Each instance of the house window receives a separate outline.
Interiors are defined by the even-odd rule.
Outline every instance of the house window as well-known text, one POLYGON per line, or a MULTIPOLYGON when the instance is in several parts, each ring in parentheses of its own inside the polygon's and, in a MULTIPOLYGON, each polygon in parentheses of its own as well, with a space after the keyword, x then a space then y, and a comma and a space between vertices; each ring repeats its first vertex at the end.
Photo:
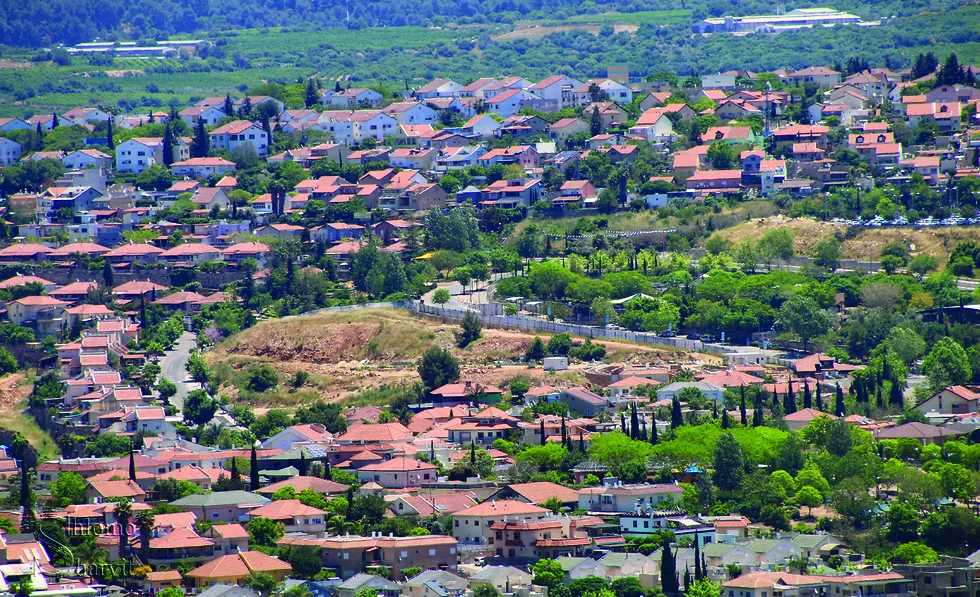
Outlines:
POLYGON ((436 554, 436 549, 433 548, 428 550, 428 555, 431 556, 435 556, 436 554))

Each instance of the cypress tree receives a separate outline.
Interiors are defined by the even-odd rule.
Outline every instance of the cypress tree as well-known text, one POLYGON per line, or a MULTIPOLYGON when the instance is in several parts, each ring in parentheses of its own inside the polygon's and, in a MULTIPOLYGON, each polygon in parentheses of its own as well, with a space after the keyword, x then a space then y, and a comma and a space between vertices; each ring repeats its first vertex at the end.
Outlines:
POLYGON ((836 397, 835 412, 836 416, 840 417, 844 416, 845 409, 844 396, 841 386, 840 386, 839 381, 836 386, 836 397))
POLYGON ((319 97, 317 92, 316 87, 312 78, 309 78, 307 84, 305 94, 305 104, 308 109, 315 105, 319 102, 319 97))
POLYGON ((820 384, 817 382, 815 390, 815 397, 814 401, 816 410, 824 411, 824 406, 823 401, 820 384))
POLYGON ((260 487, 260 480, 257 454, 254 442, 251 448, 250 465, 250 491, 254 492, 260 487))
POLYGON ((661 585, 663 592, 668 594, 677 593, 679 587, 678 574, 677 576, 675 555, 671 549, 669 543, 665 543, 662 550, 661 571, 661 585))
POLYGON ((307 476, 307 462, 305 452, 301 447, 300 457, 299 468, 298 466, 299 472, 299 476, 307 476))
POLYGON ((546 435, 544 417, 540 421, 540 445, 545 447, 546 443, 546 435))
POLYGON ((162 142, 163 164, 169 167, 173 162, 173 149, 174 141, 170 124, 168 123, 165 127, 165 133, 162 142))
POLYGON ((730 422, 728 413, 727 409, 723 410, 721 422, 721 428, 727 430, 730 426, 730 422))
POLYGON ((638 414, 635 401, 631 403, 630 435, 632 439, 637 439, 639 435, 639 423, 638 414))
POLYGON ((38 138, 38 142, 41 143, 43 139, 44 135, 42 127, 40 120, 36 123, 36 131, 35 131, 38 138))
POLYGON ((52 124, 51 129, 52 131, 59 126, 59 118, 56 112, 52 112, 52 124))
POLYGON ((471 442, 470 461, 471 466, 475 466, 476 462, 476 453, 475 442, 471 442))
POLYGON ((763 401, 760 394, 756 399, 753 410, 752 425, 754 428, 764 426, 764 410, 763 401))
POLYGON ((626 424, 625 413, 622 411, 620 411, 621 419, 621 429, 622 433, 628 435, 628 433, 626 424))
POLYGON ((561 419, 561 439, 563 447, 564 447, 568 439, 567 429, 566 425, 565 416, 566 415, 562 414, 561 419))
POLYGON ((647 425, 645 417, 642 421, 642 425, 639 440, 646 442, 648 438, 647 425))
POLYGON ((804 383, 804 409, 812 409, 813 405, 810 387, 808 381, 804 383))
POLYGON ((714 419, 718 419, 718 406, 717 401, 713 400, 712 405, 712 418, 714 419))
POLYGON ((683 590, 685 594, 689 592, 691 584, 691 574, 689 566, 685 564, 685 570, 683 578, 683 590))
POLYGON ((701 580, 703 577, 703 572, 701 567, 701 563, 700 559, 701 553, 699 545, 699 538, 697 533, 695 533, 694 540, 694 559, 695 563, 694 580, 697 581, 701 580))
POLYGON ((115 148, 114 139, 112 118, 110 117, 107 121, 107 145, 108 149, 112 150, 115 148))
POLYGON ((657 426, 656 417, 654 416, 652 420, 651 432, 650 433, 649 440, 651 444, 656 445, 658 442, 658 430, 657 426))
POLYGON ((224 103, 223 110, 226 116, 230 117, 234 117, 235 113, 232 101, 230 97, 230 93, 226 93, 226 97, 224 103))
POLYGON ((748 425, 745 391, 745 385, 741 386, 740 407, 740 422, 743 427, 747 427, 748 425))
POLYGON ((136 482, 137 478, 135 462, 135 453, 133 445, 131 441, 130 445, 129 474, 130 480, 136 482))
POLYGON ((197 122, 195 137, 193 144, 193 150, 195 157, 206 157, 210 151, 209 142, 209 138, 206 131, 204 121, 199 118, 197 122))
POLYGON ((671 428, 672 430, 677 428, 683 424, 683 420, 679 398, 676 396, 672 399, 671 414, 671 428))
POLYGON ((239 486, 241 480, 240 475, 238 468, 237 461, 237 457, 233 457, 231 461, 231 465, 230 476, 232 482, 237 486, 239 486))
POLYGON ((584 455, 586 451, 585 448, 583 432, 582 432, 580 428, 579 435, 579 451, 584 455))

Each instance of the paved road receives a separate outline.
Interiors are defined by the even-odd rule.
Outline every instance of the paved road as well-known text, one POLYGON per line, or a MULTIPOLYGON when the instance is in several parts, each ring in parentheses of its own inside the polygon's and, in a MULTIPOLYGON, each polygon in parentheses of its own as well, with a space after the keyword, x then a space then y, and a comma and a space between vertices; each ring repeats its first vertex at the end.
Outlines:
POLYGON ((171 400, 171 404, 182 410, 184 399, 190 391, 201 387, 196 382, 190 381, 185 367, 191 352, 196 346, 196 337, 192 332, 185 332, 175 345, 173 350, 165 354, 160 363, 162 371, 161 376, 173 382, 177 387, 177 393, 171 400))

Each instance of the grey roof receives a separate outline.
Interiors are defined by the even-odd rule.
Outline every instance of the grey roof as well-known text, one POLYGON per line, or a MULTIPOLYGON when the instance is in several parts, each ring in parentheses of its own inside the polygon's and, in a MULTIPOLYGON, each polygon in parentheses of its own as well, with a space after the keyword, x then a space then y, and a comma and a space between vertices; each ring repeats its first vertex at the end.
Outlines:
POLYGON ((227 584, 215 584, 198 594, 198 597, 258 597, 258 593, 250 588, 227 584))
POLYGON ((567 572, 573 569, 587 558, 581 557, 576 557, 564 556, 556 559, 555 561, 560 564, 563 570, 567 572))
POLYGON ((362 573, 358 573, 340 584, 338 588, 345 589, 359 590, 366 587, 374 587, 398 590, 398 584, 376 575, 362 573))
POLYGON ((468 585, 468 581, 464 578, 446 571, 438 570, 425 570, 403 583, 404 585, 417 586, 432 582, 437 583, 440 585, 449 587, 456 586, 464 588, 468 585))
POLYGON ((802 534, 792 537, 791 541, 800 548, 815 548, 826 542, 838 542, 835 538, 825 535, 802 534))
POLYGON ((702 551, 706 558, 722 557, 737 546, 733 543, 726 543, 712 542, 702 546, 702 551))
POLYGON ((225 491, 205 494, 190 495, 172 502, 171 505, 187 508, 190 507, 201 507, 234 506, 246 504, 257 504, 262 505, 267 504, 271 501, 264 496, 246 491, 225 491))
POLYGON ((620 567, 635 556, 645 557, 641 554, 635 553, 628 553, 614 552, 604 555, 598 562, 608 567, 620 567))
POLYGON ((658 395, 662 392, 666 393, 673 392, 679 392, 686 388, 690 387, 698 389, 703 392, 707 391, 712 392, 723 390, 723 388, 707 382, 673 382, 657 390, 658 395))
POLYGON ((517 568, 510 566, 488 566, 469 577, 471 581, 493 581, 503 576, 514 576, 521 577, 530 576, 530 574, 517 568))

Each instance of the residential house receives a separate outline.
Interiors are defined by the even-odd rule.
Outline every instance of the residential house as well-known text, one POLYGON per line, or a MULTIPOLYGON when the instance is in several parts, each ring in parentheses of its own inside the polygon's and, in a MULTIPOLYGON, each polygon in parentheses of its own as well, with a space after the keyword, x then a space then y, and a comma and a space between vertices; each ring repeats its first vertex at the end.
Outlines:
POLYGON ((179 115, 180 119, 190 127, 195 130, 199 119, 207 126, 214 126, 218 121, 227 116, 221 108, 213 106, 191 106, 180 110, 179 115))
POLYGON ((285 538, 280 541, 284 544, 312 545, 320 548, 324 567, 336 569, 342 578, 349 578, 363 571, 366 566, 385 566, 389 568, 394 579, 404 580, 403 570, 411 566, 416 566, 426 569, 455 570, 458 562, 458 540, 452 537, 437 535, 413 537, 369 537, 345 535, 343 536, 331 536, 315 541, 285 538))
POLYGON ((519 89, 510 89, 501 92, 486 100, 487 109, 506 118, 515 115, 526 102, 539 99, 534 94, 527 90, 518 88, 519 89))
POLYGON ((365 482, 373 481, 383 487, 393 489, 401 489, 420 486, 436 479, 438 469, 436 465, 405 457, 398 457, 378 463, 366 465, 357 470, 358 481, 365 482))
POLYGON ((980 411, 980 395, 962 386, 948 386, 939 392, 915 405, 914 409, 926 415, 931 414, 955 415, 969 413, 974 413, 980 411))
MULTIPOLYGON (((140 173, 153 165, 164 164, 163 153, 163 138, 134 137, 119 144, 116 148, 116 172, 123 172, 140 173)), ((180 137, 172 146, 172 162, 178 162, 190 158, 189 142, 180 137)))
POLYGON ((609 79, 602 80, 590 80, 572 89, 570 93, 571 100, 569 106, 587 106, 596 102, 610 100, 622 105, 629 104, 632 100, 632 91, 629 87, 609 79))
POLYGON ((542 100, 553 106, 556 111, 572 105, 572 90, 581 86, 582 82, 573 78, 563 75, 552 75, 528 87, 529 91, 542 100))
POLYGON ((210 147, 232 152, 240 146, 251 145, 258 155, 267 155, 269 143, 268 134, 261 126, 251 122, 242 120, 237 120, 218 127, 209 133, 210 147))
POLYGON ((171 171, 176 176, 190 176, 200 178, 207 178, 212 175, 223 175, 230 171, 235 169, 236 165, 235 163, 220 157, 198 157, 171 164, 171 171))
POLYGON ((658 388, 656 392, 658 400, 670 400, 679 396, 684 389, 691 388, 698 389, 707 399, 718 401, 723 401, 724 388, 707 382, 674 382, 658 388))
POLYGON ((247 513, 251 521, 260 518, 269 519, 283 524, 286 533, 297 532, 313 535, 323 535, 326 531, 326 525, 327 513, 320 509, 303 504, 297 499, 285 499, 275 501, 253 509, 247 513))
POLYGON ((578 509, 594 512, 616 512, 625 514, 635 512, 640 508, 652 507, 656 508, 664 502, 673 503, 679 501, 684 489, 678 485, 668 484, 645 484, 623 485, 616 481, 608 484, 604 482, 602 487, 584 488, 578 491, 578 509))
POLYGON ((22 154, 22 146, 15 141, 4 137, 0 137, 0 166, 8 166, 16 164, 19 160, 22 154))
POLYGON ((437 97, 445 97, 458 96, 464 86, 451 80, 445 79, 435 79, 429 83, 415 90, 412 94, 415 98, 422 99, 437 97))
POLYGON ((399 125, 430 124, 434 124, 437 120, 437 112, 425 104, 420 102, 396 102, 382 109, 382 112, 395 119, 399 125))
POLYGON ((570 411, 587 417, 592 417, 606 411, 607 403, 606 399, 580 386, 574 386, 562 390, 560 401, 568 405, 570 411))
POLYGON ((549 137, 556 141, 567 143, 570 137, 589 133, 590 129, 590 125, 580 118, 563 118, 552 124, 549 130, 549 137))
POLYGON ((170 503, 184 511, 193 512, 199 520, 207 520, 213 523, 220 522, 245 522, 249 520, 249 512, 259 507, 271 503, 269 499, 257 494, 244 491, 225 491, 205 494, 190 495, 170 503))
POLYGON ((672 121, 668 118, 665 110, 657 108, 653 108, 646 111, 642 114, 633 127, 630 128, 630 135, 651 142, 661 142, 668 141, 673 138, 674 134, 672 121))
POLYGON ((218 584, 240 584, 245 578, 260 572, 270 574, 276 582, 282 582, 287 574, 293 570, 288 563, 261 552, 249 551, 218 557, 186 573, 185 577, 198 589, 203 589, 218 584))

